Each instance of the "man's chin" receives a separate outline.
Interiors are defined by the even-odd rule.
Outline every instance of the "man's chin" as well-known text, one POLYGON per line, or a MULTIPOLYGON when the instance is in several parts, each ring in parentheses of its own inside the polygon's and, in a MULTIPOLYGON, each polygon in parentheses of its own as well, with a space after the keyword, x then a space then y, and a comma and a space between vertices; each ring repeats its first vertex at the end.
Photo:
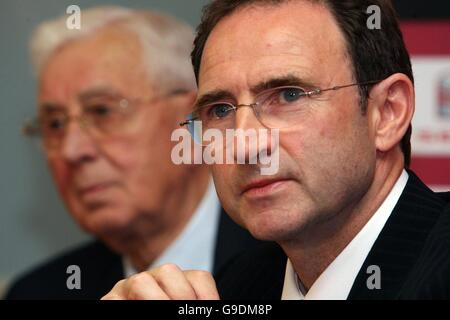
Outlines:
POLYGON ((278 241, 283 238, 284 238, 284 234, 288 231, 286 227, 278 217, 273 216, 269 213, 265 212, 266 213, 261 213, 257 216, 252 217, 251 219, 247 220, 246 227, 252 235, 254 237, 259 240, 266 241, 278 241))
POLYGON ((94 235, 105 234, 107 233, 118 232, 127 227, 129 223, 126 214, 125 210, 121 210, 116 206, 114 206, 109 203, 100 201, 93 203, 85 204, 83 213, 78 222, 85 231, 94 235))
POLYGON ((303 232, 307 222, 304 215, 300 215, 296 212, 281 205, 280 207, 270 208, 247 208, 246 214, 243 218, 245 228, 248 229, 252 236, 260 240, 280 242, 294 238, 298 238, 299 234, 303 232))

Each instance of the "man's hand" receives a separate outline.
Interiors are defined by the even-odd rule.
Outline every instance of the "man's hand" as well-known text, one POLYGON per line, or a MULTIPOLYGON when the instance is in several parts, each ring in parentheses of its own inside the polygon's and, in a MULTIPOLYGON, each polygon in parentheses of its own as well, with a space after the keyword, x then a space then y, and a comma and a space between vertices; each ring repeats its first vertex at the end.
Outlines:
POLYGON ((218 300, 219 296, 214 279, 209 272, 193 270, 183 271, 174 264, 167 264, 160 267, 134 275, 117 283, 110 292, 103 297, 102 300, 167 300, 171 299, 178 300, 218 300))

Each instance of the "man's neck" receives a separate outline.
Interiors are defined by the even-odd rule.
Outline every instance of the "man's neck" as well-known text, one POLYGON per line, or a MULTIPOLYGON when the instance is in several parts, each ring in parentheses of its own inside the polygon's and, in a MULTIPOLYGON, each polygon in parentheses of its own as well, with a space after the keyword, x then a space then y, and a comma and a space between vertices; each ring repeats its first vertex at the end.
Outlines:
POLYGON ((386 198, 398 179, 403 169, 403 165, 391 166, 389 167, 382 164, 377 167, 373 181, 368 190, 360 199, 358 202, 336 214, 332 215, 331 219, 319 223, 302 232, 301 236, 293 240, 282 242, 280 244, 292 263, 295 270, 305 288, 308 290, 322 273, 346 247, 371 218, 386 198))
POLYGON ((191 185, 187 185, 181 190, 174 191, 172 195, 168 195, 167 199, 166 212, 161 212, 159 217, 155 218, 155 214, 139 214, 139 221, 134 221, 131 227, 127 228, 122 232, 115 232, 110 236, 103 237, 102 240, 117 253, 128 258, 135 269, 139 272, 146 270, 152 263, 157 258, 170 246, 186 227, 206 193, 210 179, 208 171, 202 171, 201 174, 197 174, 195 178, 189 179, 190 183, 195 183, 195 186, 191 185))

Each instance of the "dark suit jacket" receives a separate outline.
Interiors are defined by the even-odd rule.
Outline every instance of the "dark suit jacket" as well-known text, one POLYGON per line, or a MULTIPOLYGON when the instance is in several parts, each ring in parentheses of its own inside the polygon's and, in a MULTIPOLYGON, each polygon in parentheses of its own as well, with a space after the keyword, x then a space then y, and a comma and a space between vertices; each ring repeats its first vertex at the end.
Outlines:
MULTIPOLYGON (((409 180, 396 206, 369 253, 355 280, 349 295, 348 299, 450 299, 450 193, 435 193, 426 187, 413 173, 409 171, 409 180), (367 274, 367 268, 372 265, 380 266, 381 273, 381 289, 368 289, 367 281, 371 274, 367 274)), ((218 287, 222 299, 280 299, 282 293, 287 257, 279 246, 272 244, 265 244, 256 250, 247 252, 227 265, 218 276, 218 287)))
MULTIPOLYGON (((99 241, 95 241, 59 256, 52 260, 20 277, 11 287, 5 298, 10 300, 25 299, 98 299, 110 291, 115 284, 125 277, 121 257, 109 249, 99 241), (67 290, 66 280, 71 275, 66 273, 67 267, 71 265, 79 265, 81 272, 81 290, 67 290)), ((256 240, 245 230, 234 223, 222 209, 220 217, 216 243, 213 270, 214 275, 229 260, 245 249, 261 244, 256 240)))

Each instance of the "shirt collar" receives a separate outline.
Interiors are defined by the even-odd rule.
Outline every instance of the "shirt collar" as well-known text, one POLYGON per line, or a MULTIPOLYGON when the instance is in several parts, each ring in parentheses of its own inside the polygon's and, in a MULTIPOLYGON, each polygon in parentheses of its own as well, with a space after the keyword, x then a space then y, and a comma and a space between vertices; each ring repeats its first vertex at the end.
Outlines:
POLYGON ((348 296, 357 275, 366 258, 392 212, 400 197, 406 185, 408 178, 408 173, 404 170, 392 189, 382 204, 371 218, 354 238, 318 278, 307 293, 303 295, 298 279, 291 262, 288 258, 287 262, 283 289, 282 296, 282 300, 345 300, 348 296))
MULTIPOLYGON (((207 191, 204 196, 195 212, 185 228, 182 232, 162 254, 150 265, 148 269, 154 268, 169 263, 173 263, 179 266, 183 270, 193 269, 200 270, 212 271, 216 238, 220 213, 220 205, 213 182, 210 180, 207 191)), ((125 276, 129 277, 137 272, 131 263, 130 259, 124 256, 122 260, 125 276)))

